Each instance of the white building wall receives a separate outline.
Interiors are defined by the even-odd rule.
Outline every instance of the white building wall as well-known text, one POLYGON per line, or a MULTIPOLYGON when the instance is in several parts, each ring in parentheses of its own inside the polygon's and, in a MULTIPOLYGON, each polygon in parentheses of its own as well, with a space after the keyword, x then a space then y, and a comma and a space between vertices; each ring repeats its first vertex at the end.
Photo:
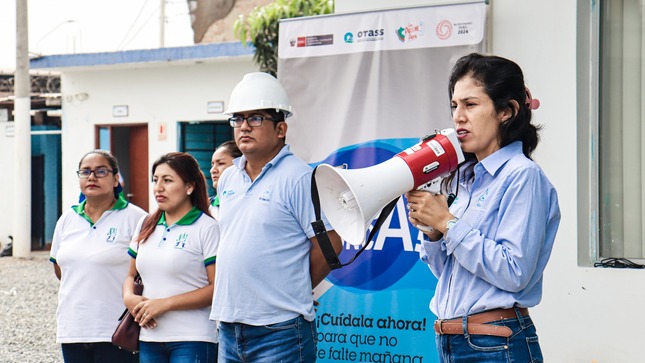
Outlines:
MULTIPOLYGON (((207 101, 223 101, 227 105, 233 88, 242 78, 245 73, 258 71, 250 56, 237 57, 187 63, 182 65, 172 64, 143 65, 136 68, 118 68, 106 70, 100 67, 90 70, 63 70, 61 80, 63 93, 62 152, 63 156, 62 169, 63 210, 78 201, 78 179, 75 174, 80 158, 95 147, 95 125, 148 123, 149 166, 162 154, 178 150, 177 121, 190 121, 223 120, 224 116, 207 113, 207 101), (114 105, 128 105, 128 117, 113 117, 114 105), (160 124, 166 128, 165 138, 159 137, 160 124)), ((151 210, 156 205, 153 198, 149 195, 151 210)))
MULTIPOLYGON (((543 125, 540 143, 534 156, 557 189, 562 215, 561 223, 553 252, 545 273, 543 301, 531 311, 537 327, 546 362, 563 363, 629 363, 645 361, 645 352, 641 346, 644 335, 641 329, 645 322, 642 312, 645 302, 644 271, 577 267, 578 244, 590 241, 578 241, 577 224, 577 152, 576 69, 576 33, 586 29, 577 29, 577 5, 575 1, 546 0, 537 1, 523 0, 491 0, 489 7, 490 32, 488 38, 490 52, 516 61, 522 68, 533 96, 541 100, 541 107, 534 113, 536 122, 543 125)), ((336 12, 349 12, 391 7, 391 2, 384 0, 336 0, 336 12)), ((437 3, 432 1, 407 0, 397 2, 397 6, 414 6, 437 3)))

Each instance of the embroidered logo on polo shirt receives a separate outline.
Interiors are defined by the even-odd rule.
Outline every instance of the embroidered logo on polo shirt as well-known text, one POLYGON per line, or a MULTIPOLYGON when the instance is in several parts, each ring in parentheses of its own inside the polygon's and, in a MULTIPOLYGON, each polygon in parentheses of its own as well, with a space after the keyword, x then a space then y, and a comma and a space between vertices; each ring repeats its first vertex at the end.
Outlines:
POLYGON ((480 209, 483 209, 485 204, 486 199, 489 193, 489 189, 487 188, 482 194, 479 198, 476 204, 476 207, 480 209))
POLYGON ((117 235, 117 228, 113 227, 110 227, 107 234, 106 242, 111 243, 115 243, 117 235))
POLYGON ((222 193, 222 197, 227 197, 231 196, 235 194, 235 191, 233 190, 224 190, 222 193))
POLYGON ((270 201, 271 190, 266 190, 259 196, 259 200, 267 202, 270 201))
POLYGON ((188 234, 187 233, 183 233, 181 234, 180 234, 175 242, 175 248, 182 249, 184 248, 188 238, 188 234))

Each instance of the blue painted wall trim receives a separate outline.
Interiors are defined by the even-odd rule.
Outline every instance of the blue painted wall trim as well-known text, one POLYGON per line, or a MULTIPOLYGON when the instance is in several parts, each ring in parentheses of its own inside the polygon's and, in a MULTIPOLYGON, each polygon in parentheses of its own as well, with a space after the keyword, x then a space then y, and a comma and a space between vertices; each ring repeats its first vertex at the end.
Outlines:
POLYGON ((182 47, 136 50, 116 52, 91 53, 56 55, 45 56, 38 58, 34 58, 30 60, 30 69, 59 68, 110 65, 138 63, 163 62, 186 60, 191 60, 248 55, 253 55, 256 49, 250 44, 245 47, 238 41, 222 43, 202 44, 192 46, 182 47))
MULTIPOLYGON (((44 231, 42 231, 44 239, 44 244, 51 244, 56 223, 60 215, 60 206, 62 194, 61 185, 61 153, 61 135, 31 135, 31 155, 36 156, 43 155, 45 159, 44 166, 44 176, 43 185, 33 186, 38 188, 42 187, 46 199, 35 202, 44 204, 44 231)), ((60 128, 46 125, 31 125, 31 131, 60 130, 60 128)))

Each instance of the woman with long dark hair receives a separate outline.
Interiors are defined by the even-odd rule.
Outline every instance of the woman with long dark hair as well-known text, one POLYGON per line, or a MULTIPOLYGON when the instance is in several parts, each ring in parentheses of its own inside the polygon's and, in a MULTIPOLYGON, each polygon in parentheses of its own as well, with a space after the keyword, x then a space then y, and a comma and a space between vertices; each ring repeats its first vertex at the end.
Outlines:
POLYGON ((436 291, 429 307, 438 319, 435 323, 436 340, 441 362, 543 362, 535 326, 527 309, 540 303, 542 292, 542 276, 550 255, 560 220, 557 193, 542 170, 530 157, 537 146, 539 128, 531 123, 532 110, 539 105, 525 86, 522 71, 516 63, 501 57, 470 54, 458 60, 450 76, 449 91, 454 125, 466 160, 444 186, 456 197, 449 207, 445 196, 418 191, 407 192, 410 222, 414 225, 430 225, 434 230, 425 233, 426 239, 423 243, 422 259, 438 279, 436 291))
POLYGON ((209 203, 204 176, 196 160, 187 153, 171 152, 160 157, 152 166, 154 196, 159 208, 143 221, 138 234, 131 243, 129 252, 132 257, 129 274, 123 286, 123 297, 125 304, 142 327, 140 335, 140 363, 174 363, 191 361, 212 362, 216 361, 216 326, 209 318, 215 268, 215 260, 219 239, 218 223, 209 214, 209 203), (139 272, 144 286, 143 296, 133 294, 133 279, 139 272))

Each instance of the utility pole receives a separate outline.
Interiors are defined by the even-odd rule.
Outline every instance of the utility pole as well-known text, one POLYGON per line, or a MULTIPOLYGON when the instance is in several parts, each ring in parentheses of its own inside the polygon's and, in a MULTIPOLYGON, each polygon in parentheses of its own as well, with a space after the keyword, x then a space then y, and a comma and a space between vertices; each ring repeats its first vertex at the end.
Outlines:
POLYGON ((16 0, 16 65, 14 89, 15 95, 14 112, 15 148, 14 191, 13 195, 14 201, 13 228, 13 256, 26 258, 30 256, 31 250, 31 126, 30 108, 31 110, 29 67, 28 38, 28 0, 16 0))
POLYGON ((161 0, 160 9, 160 20, 159 18, 160 24, 160 48, 164 48, 165 44, 165 0, 161 0))

